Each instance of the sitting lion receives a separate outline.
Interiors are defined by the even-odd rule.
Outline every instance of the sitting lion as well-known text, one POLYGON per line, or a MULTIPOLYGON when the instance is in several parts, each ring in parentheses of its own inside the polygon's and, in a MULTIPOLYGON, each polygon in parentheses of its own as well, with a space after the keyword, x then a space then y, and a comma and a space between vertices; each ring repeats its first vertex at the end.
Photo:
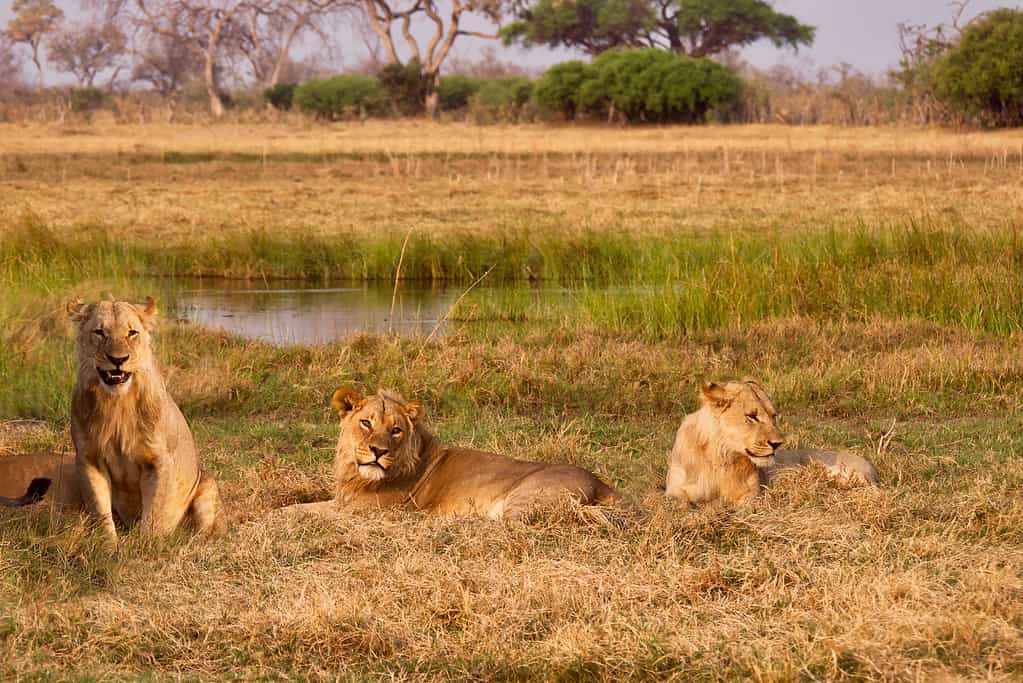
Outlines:
POLYGON ((754 381, 748 380, 743 382, 705 383, 701 390, 701 408, 684 419, 676 435, 669 459, 666 487, 666 496, 682 498, 695 505, 721 499, 733 503, 745 502, 757 496, 762 488, 780 469, 813 463, 821 464, 831 477, 846 484, 878 485, 877 473, 871 461, 852 453, 810 450, 778 450, 785 439, 776 424, 777 413, 764 389, 754 381))
POLYGON ((40 456, 33 469, 27 460, 20 468, 13 457, 0 460, 0 477, 7 470, 20 470, 21 483, 36 478, 52 478, 61 473, 56 499, 60 505, 82 508, 100 523, 110 542, 117 542, 115 516, 124 526, 139 522, 144 535, 164 536, 173 532, 186 517, 200 533, 217 527, 222 509, 215 479, 202 470, 187 422, 165 387, 150 346, 150 327, 158 309, 151 297, 142 305, 107 300, 89 306, 73 300, 66 309, 77 327, 77 379, 71 401, 71 433, 76 455, 71 476, 66 463, 40 456))
POLYGON ((332 501, 294 506, 308 511, 325 512, 335 509, 377 509, 407 505, 417 509, 446 514, 474 514, 496 519, 519 517, 535 504, 570 497, 585 505, 609 505, 625 502, 618 493, 591 473, 575 466, 529 462, 487 452, 449 446, 437 440, 423 427, 424 408, 418 401, 405 401, 397 395, 384 391, 365 397, 350 389, 336 391, 331 402, 340 417, 341 429, 335 456, 335 495, 332 501))

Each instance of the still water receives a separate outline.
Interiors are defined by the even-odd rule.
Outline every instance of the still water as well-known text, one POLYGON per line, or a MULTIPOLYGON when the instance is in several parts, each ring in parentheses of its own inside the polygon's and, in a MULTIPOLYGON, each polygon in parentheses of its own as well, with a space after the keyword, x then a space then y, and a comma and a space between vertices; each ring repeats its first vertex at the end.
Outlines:
POLYGON ((264 282, 199 279, 175 282, 177 316, 201 325, 279 344, 314 344, 327 342, 357 332, 384 334, 392 333, 405 336, 428 335, 436 328, 438 336, 444 332, 444 316, 463 290, 456 287, 432 286, 420 283, 402 283, 394 297, 393 283, 336 283, 329 286, 278 281, 264 282))

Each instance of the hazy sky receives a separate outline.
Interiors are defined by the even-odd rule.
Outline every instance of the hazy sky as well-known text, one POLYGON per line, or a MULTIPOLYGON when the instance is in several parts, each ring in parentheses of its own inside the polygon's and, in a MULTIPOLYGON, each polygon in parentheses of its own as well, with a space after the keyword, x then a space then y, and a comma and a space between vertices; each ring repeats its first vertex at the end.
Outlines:
MULTIPOLYGON (((759 67, 767 67, 779 63, 795 64, 812 76, 817 68, 830 66, 845 61, 866 72, 878 74, 898 62, 896 25, 901 21, 930 24, 948 22, 953 14, 948 0, 774 0, 776 9, 796 16, 800 21, 818 27, 815 44, 796 53, 789 49, 776 49, 768 42, 761 42, 746 49, 743 54, 748 61, 759 67)), ((574 56, 571 51, 538 49, 501 48, 498 42, 463 39, 456 52, 467 57, 487 46, 496 46, 500 59, 522 63, 534 69, 574 56)), ((1019 1, 972 0, 967 16, 999 7, 1020 7, 1019 1)), ((0 24, 4 25, 11 16, 11 0, 0 0, 0 24)), ((342 46, 342 53, 347 63, 357 60, 356 48, 342 46)), ((58 4, 67 9, 77 7, 76 0, 58 0, 58 4)), ((69 17, 78 18, 77 12, 69 11, 69 17)), ((53 82, 57 79, 48 73, 48 81, 53 82)))

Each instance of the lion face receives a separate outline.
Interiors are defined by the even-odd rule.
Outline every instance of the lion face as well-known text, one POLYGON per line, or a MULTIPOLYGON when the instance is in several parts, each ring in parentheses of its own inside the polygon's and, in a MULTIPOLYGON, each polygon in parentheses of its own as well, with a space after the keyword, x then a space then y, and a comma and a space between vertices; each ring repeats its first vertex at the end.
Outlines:
POLYGON ((110 395, 120 395, 127 392, 136 373, 150 368, 152 364, 152 353, 150 343, 150 329, 157 310, 155 300, 147 298, 146 303, 137 305, 121 301, 105 301, 88 305, 75 300, 67 304, 68 313, 77 326, 77 348, 79 377, 87 382, 98 381, 99 386, 110 395))
POLYGON ((748 380, 741 382, 729 382, 722 384, 711 382, 704 384, 701 391, 702 400, 718 418, 722 440, 727 448, 736 453, 744 453, 758 468, 774 464, 774 451, 784 443, 784 437, 777 425, 778 415, 765 391, 754 381, 748 380))
POLYGON ((385 392, 366 397, 351 389, 335 391, 331 404, 338 412, 341 419, 341 433, 338 446, 339 456, 349 465, 355 467, 359 477, 371 481, 380 481, 391 478, 396 478, 414 469, 418 457, 415 427, 423 412, 422 405, 417 401, 404 402, 396 396, 385 392))

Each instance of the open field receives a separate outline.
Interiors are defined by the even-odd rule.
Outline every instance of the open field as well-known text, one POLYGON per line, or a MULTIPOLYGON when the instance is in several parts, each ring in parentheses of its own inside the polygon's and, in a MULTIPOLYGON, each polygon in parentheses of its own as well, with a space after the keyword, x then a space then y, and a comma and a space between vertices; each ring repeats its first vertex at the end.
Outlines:
POLYGON ((579 289, 558 306, 480 286, 452 313, 453 333, 430 341, 357 336, 324 346, 279 348, 168 320, 156 339, 170 389, 191 423, 204 461, 221 480, 232 528, 221 538, 146 544, 131 533, 113 558, 99 551, 96 536, 78 523, 50 529, 45 509, 0 517, 0 676, 116 681, 129 678, 444 679, 852 679, 1017 678, 1023 675, 1023 273, 1023 133, 962 133, 929 130, 736 127, 628 129, 464 126, 377 122, 328 126, 0 127, 0 453, 69 447, 67 415, 74 360, 61 305, 69 296, 133 298, 172 291, 169 275, 391 280, 407 237, 402 277, 472 283, 547 282, 579 289), (640 527, 617 528, 564 508, 521 524, 425 517, 409 512, 296 523, 272 511, 285 504, 326 498, 337 423, 325 402, 333 389, 391 387, 425 402, 433 429, 445 440, 544 461, 566 461, 587 467, 641 501, 649 516, 640 527), (688 510, 659 496, 668 449, 681 416, 694 408, 700 379, 757 376, 772 392, 793 445, 851 449, 876 460, 884 489, 843 491, 813 471, 795 472, 749 508, 688 510))

